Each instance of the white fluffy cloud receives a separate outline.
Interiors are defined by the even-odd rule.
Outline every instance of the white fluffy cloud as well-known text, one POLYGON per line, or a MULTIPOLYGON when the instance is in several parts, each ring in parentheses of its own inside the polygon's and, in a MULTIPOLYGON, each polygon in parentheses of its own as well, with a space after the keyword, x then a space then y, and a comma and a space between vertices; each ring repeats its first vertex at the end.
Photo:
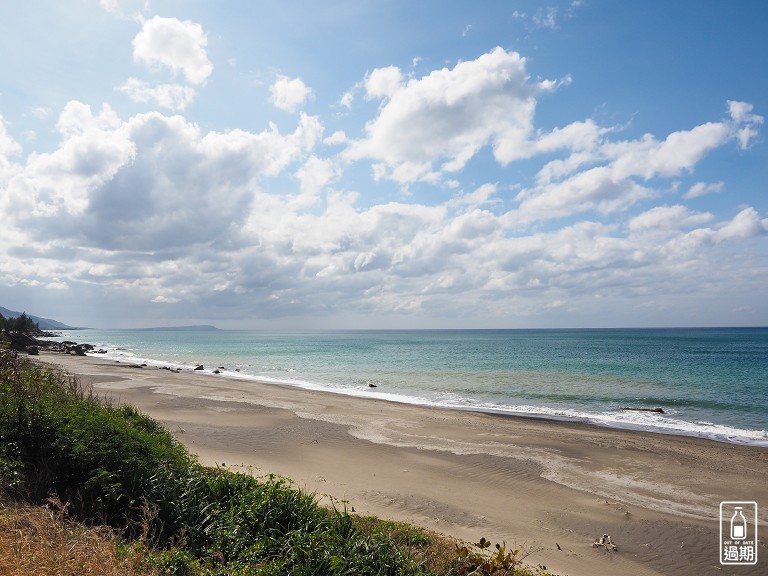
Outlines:
MULTIPOLYGON (((544 165, 539 172, 536 185, 520 192, 517 196, 519 209, 510 219, 521 223, 565 217, 581 212, 595 211, 603 215, 625 210, 639 202, 658 196, 659 192, 653 185, 654 179, 668 179, 690 173, 705 156, 735 138, 741 143, 741 135, 744 129, 754 130, 762 118, 744 112, 745 107, 730 101, 729 106, 730 120, 706 123, 687 130, 676 131, 659 140, 649 133, 636 140, 612 141, 603 138, 609 131, 600 129, 592 123, 579 123, 540 137, 536 147, 540 150, 553 150, 561 147, 569 152, 567 158, 553 160, 544 165)), ((685 195, 687 199, 719 189, 720 184, 707 187, 696 185, 685 195)))
POLYGON ((142 62, 154 67, 162 67, 170 69, 174 74, 181 73, 192 84, 203 85, 214 69, 208 58, 206 50, 208 39, 201 25, 187 20, 181 21, 176 18, 167 18, 156 16, 143 22, 142 29, 133 40, 133 57, 136 62, 142 62))
POLYGON ((328 137, 323 140, 324 144, 331 145, 336 145, 343 144, 347 142, 347 138, 346 134, 342 131, 336 131, 328 137))
POLYGON ((724 182, 710 183, 697 182, 685 193, 684 198, 687 199, 697 198, 706 195, 719 192, 724 188, 724 182))
POLYGON ((461 62, 451 69, 437 70, 422 78, 400 83, 401 73, 394 67, 376 70, 367 77, 366 86, 368 96, 389 97, 377 117, 366 125, 366 138, 351 142, 346 156, 350 161, 367 158, 377 161, 380 176, 406 182, 421 180, 434 181, 444 173, 459 171, 483 146, 490 145, 497 161, 503 165, 530 155, 532 151, 530 140, 537 95, 554 87, 552 82, 530 82, 525 59, 516 53, 498 48, 471 61, 461 62))
POLYGON ((714 216, 709 213, 692 213, 685 207, 680 205, 656 207, 628 220, 628 228, 632 234, 650 234, 666 236, 676 234, 682 229, 686 229, 707 223, 713 220, 714 216))
POLYGON ((297 171, 296 175, 299 179, 301 184, 300 188, 302 194, 313 198, 317 196, 327 184, 339 175, 339 170, 332 160, 326 159, 321 159, 316 156, 312 155, 301 168, 297 171))
POLYGON ((66 214, 71 215, 82 214, 87 207, 90 194, 112 178, 119 169, 134 158, 135 150, 133 143, 127 138, 123 125, 112 109, 105 104, 97 115, 93 115, 89 106, 76 102, 70 102, 60 114, 57 127, 62 139, 60 145, 54 152, 30 155, 23 170, 19 170, 8 184, 5 197, 7 202, 26 208, 26 217, 53 217, 66 214))
POLYGON ((312 96, 312 90, 304 84, 300 78, 291 78, 284 76, 279 76, 276 80, 270 87, 271 101, 275 107, 290 112, 295 112, 312 96))
POLYGON ((339 103, 347 109, 351 109, 354 98, 354 94, 350 91, 344 93, 339 103))
POLYGON ((400 69, 394 66, 390 66, 385 68, 376 69, 366 76, 365 82, 366 96, 367 99, 390 97, 402 87, 403 78, 400 69))
POLYGON ((302 115, 294 132, 283 135, 274 127, 258 134, 238 130, 202 133, 198 127, 179 116, 168 117, 158 113, 141 114, 122 122, 106 104, 96 116, 84 103, 70 102, 60 116, 58 126, 63 140, 53 153, 33 155, 9 182, 6 196, 9 205, 24 207, 17 215, 19 225, 43 238, 68 238, 81 246, 118 251, 127 250, 159 251, 223 240, 238 222, 247 219, 258 177, 276 175, 310 152, 323 134, 318 119, 302 115))
POLYGON ((746 149, 757 135, 760 127, 764 121, 764 117, 758 115, 752 114, 753 105, 745 102, 733 101, 728 101, 729 111, 732 119, 735 124, 734 131, 742 149, 746 149))

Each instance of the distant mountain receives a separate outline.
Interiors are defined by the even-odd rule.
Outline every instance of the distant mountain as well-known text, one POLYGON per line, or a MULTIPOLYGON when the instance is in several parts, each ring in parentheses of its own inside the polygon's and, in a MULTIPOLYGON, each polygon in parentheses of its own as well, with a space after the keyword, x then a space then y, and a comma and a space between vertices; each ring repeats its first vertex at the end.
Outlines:
POLYGON ((157 327, 147 328, 140 328, 134 329, 140 331, 217 331, 220 329, 212 325, 190 325, 188 326, 157 327))
MULTIPOLYGON (((74 330, 80 328, 73 327, 52 319, 43 318, 27 313, 27 315, 37 324, 41 330, 74 330)), ((6 318, 14 318, 20 316, 22 312, 13 311, 0 306, 0 313, 6 318)))

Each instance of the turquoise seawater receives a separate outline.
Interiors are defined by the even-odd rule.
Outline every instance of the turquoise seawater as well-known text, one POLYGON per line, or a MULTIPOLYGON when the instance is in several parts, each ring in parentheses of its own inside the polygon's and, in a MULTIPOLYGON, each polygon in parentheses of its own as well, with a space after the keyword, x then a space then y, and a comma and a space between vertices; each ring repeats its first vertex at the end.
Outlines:
POLYGON ((331 331, 172 331, 92 330, 65 332, 57 339, 87 342, 108 350, 107 357, 122 361, 188 367, 203 364, 207 373, 224 366, 222 375, 418 404, 588 422, 600 425, 707 437, 723 441, 768 445, 768 328, 710 329, 487 330, 331 331), (665 414, 625 411, 623 407, 664 408, 665 414))

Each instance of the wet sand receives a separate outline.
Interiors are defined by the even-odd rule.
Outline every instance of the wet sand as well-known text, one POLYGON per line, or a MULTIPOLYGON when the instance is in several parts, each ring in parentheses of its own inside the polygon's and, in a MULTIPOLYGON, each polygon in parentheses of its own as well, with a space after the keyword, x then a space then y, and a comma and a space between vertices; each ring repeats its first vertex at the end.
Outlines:
POLYGON ((482 536, 529 550, 528 563, 545 565, 553 573, 574 576, 768 574, 768 547, 763 543, 768 524, 768 449, 686 437, 609 429, 575 423, 439 409, 313 391, 187 371, 180 373, 153 367, 131 367, 95 356, 79 357, 41 351, 41 360, 57 363, 113 400, 135 405, 164 424, 205 464, 287 477, 321 499, 336 498, 357 513, 410 522, 463 540, 476 541, 482 536), (719 503, 724 500, 745 500, 758 502, 761 540, 757 566, 720 566, 719 561, 719 503), (591 545, 604 533, 610 534, 619 551, 613 553, 591 545))

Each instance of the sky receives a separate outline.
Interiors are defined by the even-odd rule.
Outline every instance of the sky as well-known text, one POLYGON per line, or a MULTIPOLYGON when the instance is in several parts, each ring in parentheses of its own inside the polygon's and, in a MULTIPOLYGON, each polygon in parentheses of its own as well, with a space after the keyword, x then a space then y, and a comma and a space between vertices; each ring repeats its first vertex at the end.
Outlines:
POLYGON ((768 111, 768 3, 712 1, 516 0, 324 0, 249 1, 155 0, 30 0, 0 7, 0 305, 78 326, 125 328, 207 323, 234 329, 651 327, 655 326, 768 326, 768 149, 764 119, 768 111))

